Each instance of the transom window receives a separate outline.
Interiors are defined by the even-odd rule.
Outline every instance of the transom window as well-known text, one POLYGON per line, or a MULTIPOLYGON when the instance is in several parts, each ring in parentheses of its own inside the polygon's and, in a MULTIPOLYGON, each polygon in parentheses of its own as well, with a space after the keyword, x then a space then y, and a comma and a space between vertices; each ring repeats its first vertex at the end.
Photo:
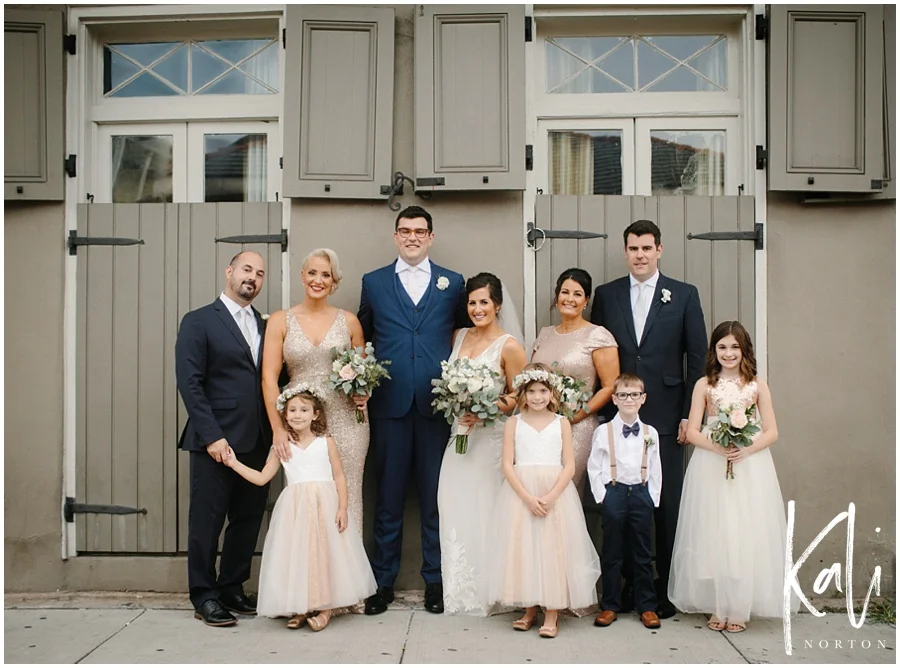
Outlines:
POLYGON ((278 93, 279 72, 277 39, 224 39, 218 40, 113 44, 106 44, 103 49, 103 95, 107 98, 159 96, 230 95, 264 95, 278 93))
POLYGON ((724 34, 680 35, 585 37, 552 37, 546 39, 546 92, 552 94, 584 94, 638 92, 711 92, 728 90, 727 71, 727 39, 724 34))

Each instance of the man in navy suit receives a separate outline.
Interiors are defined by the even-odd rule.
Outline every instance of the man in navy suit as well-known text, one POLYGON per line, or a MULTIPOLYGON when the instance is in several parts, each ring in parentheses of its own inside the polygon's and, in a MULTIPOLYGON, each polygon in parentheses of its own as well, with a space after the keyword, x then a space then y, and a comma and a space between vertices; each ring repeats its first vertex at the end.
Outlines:
POLYGON ((188 574, 190 597, 197 618, 212 626, 234 626, 236 619, 229 611, 247 615, 256 614, 255 602, 244 594, 243 583, 249 578, 252 558, 266 505, 268 486, 260 487, 246 481, 221 462, 229 447, 245 465, 260 470, 266 461, 272 436, 263 401, 260 372, 265 323, 251 303, 261 290, 265 276, 264 259, 255 252, 242 252, 235 256, 225 270, 226 286, 215 302, 186 314, 181 322, 175 347, 177 384, 188 418, 178 446, 190 452, 190 499, 188 537, 188 574), (221 552, 218 577, 215 564, 218 540, 227 515, 228 521, 221 552))
MULTIPOLYGON (((676 613, 666 594, 683 483, 683 448, 693 386, 703 374, 707 346, 705 325, 698 291, 695 286, 661 275, 657 266, 662 253, 661 234, 657 225, 648 220, 637 220, 627 227, 623 233, 629 275, 600 286, 595 291, 591 321, 608 329, 617 340, 621 371, 638 375, 645 383, 646 402, 641 410, 641 419, 657 429, 660 439, 660 453, 663 478, 660 503, 655 513, 658 614, 661 618, 671 617, 676 613)), ((615 409, 610 403, 605 413, 608 420, 612 419, 615 409)))
POLYGON ((468 324, 463 276, 430 262, 427 252, 434 239, 432 216, 420 206, 410 206, 399 213, 395 223, 394 240, 400 255, 395 262, 364 275, 358 316, 367 341, 373 341, 378 358, 391 360, 391 379, 382 383, 369 400, 373 458, 377 488, 374 531, 375 547, 371 562, 378 589, 366 602, 365 614, 381 614, 394 599, 393 586, 400 568, 403 513, 407 487, 411 473, 417 482, 420 509, 423 562, 421 572, 425 585, 425 609, 438 614, 443 611, 437 492, 441 461, 449 436, 449 425, 432 411, 432 379, 440 377, 440 363, 451 355, 453 329, 468 324))

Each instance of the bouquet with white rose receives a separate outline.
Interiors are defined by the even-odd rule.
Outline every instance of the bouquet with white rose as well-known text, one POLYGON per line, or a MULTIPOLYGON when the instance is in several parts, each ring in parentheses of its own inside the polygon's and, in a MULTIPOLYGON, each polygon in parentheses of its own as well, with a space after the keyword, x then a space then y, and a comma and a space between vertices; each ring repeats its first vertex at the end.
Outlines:
MULTIPOLYGON (((441 361, 442 378, 432 380, 434 398, 432 405, 435 411, 443 412, 445 418, 451 423, 466 413, 472 413, 482 420, 486 426, 506 417, 496 405, 500 395, 500 374, 483 364, 476 364, 467 358, 459 358, 453 361, 441 361)), ((455 437, 456 454, 466 454, 469 435, 461 430, 466 427, 458 427, 455 437)))
MULTIPOLYGON (((375 351, 371 342, 367 342, 364 346, 354 348, 349 347, 341 351, 335 348, 330 349, 333 359, 332 372, 329 378, 329 382, 332 389, 345 394, 363 396, 372 392, 380 383, 382 379, 390 379, 386 366, 390 364, 389 359, 380 363, 375 356, 375 351)), ((362 409, 356 408, 356 419, 358 423, 365 423, 365 415, 362 409)))
POLYGON ((560 412, 571 421, 579 410, 586 409, 589 401, 593 395, 591 391, 587 388, 587 384, 585 380, 572 377, 561 373, 558 368, 558 363, 554 362, 553 367, 553 371, 557 379, 556 386, 560 393, 560 412))
MULTIPOLYGON (((754 436, 761 431, 759 424, 753 420, 757 405, 751 404, 745 408, 738 405, 720 406, 717 415, 708 426, 708 434, 713 443, 727 449, 733 446, 738 447, 746 447, 752 444, 754 436)), ((734 479, 733 467, 732 462, 728 461, 726 469, 726 479, 734 479)))

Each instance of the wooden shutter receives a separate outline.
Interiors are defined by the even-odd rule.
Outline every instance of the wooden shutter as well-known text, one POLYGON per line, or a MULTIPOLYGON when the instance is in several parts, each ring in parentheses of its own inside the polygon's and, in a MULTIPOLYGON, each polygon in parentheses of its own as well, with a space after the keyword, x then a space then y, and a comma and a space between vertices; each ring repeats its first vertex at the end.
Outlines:
POLYGON ((381 188, 391 184, 394 54, 394 8, 341 7, 322 5, 286 5, 286 34, 283 192, 286 197, 381 198, 388 194, 381 188))
POLYGON ((415 39, 415 153, 416 187, 423 190, 522 190, 525 186, 524 86, 525 82, 524 59, 525 18, 523 5, 425 5, 417 12, 415 39))
POLYGON ((880 198, 889 199, 896 199, 896 38, 896 5, 884 5, 884 52, 885 56, 884 91, 884 118, 883 122, 885 137, 883 182, 884 189, 880 198))
POLYGON ((881 5, 770 5, 771 34, 769 58, 769 186, 770 190, 825 192, 878 192, 882 190, 883 154, 883 33, 881 5))
POLYGON ((5 9, 5 44, 4 86, 5 200, 64 200, 64 139, 63 48, 62 15, 60 11, 22 10, 5 9))

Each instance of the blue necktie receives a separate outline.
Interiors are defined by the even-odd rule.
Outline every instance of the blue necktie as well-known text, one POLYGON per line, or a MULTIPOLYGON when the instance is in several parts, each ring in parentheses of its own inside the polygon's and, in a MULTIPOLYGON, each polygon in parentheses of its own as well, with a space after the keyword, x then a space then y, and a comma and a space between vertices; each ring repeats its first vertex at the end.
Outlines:
POLYGON ((622 435, 626 438, 632 435, 637 437, 639 434, 639 423, 635 423, 631 426, 623 424, 622 435))

